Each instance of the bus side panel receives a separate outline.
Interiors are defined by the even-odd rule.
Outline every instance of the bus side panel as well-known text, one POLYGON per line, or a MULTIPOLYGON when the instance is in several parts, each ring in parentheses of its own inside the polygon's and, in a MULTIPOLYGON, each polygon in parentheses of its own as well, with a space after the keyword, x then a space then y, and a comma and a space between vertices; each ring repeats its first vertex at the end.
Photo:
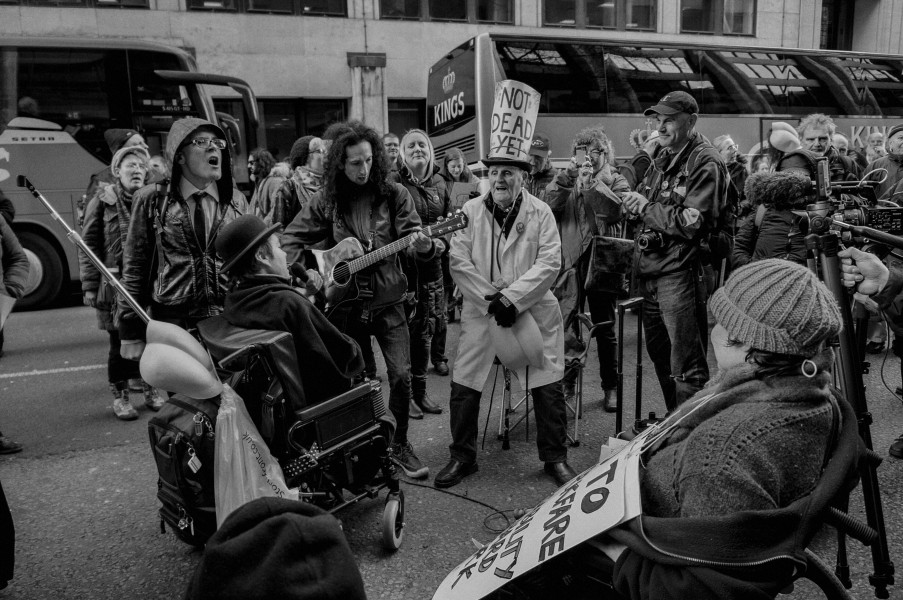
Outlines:
POLYGON ((458 147, 464 152, 468 162, 478 160, 479 149, 476 136, 478 130, 475 61, 476 55, 473 44, 474 39, 455 49, 431 68, 428 80, 427 103, 427 114, 428 132, 435 149, 436 158, 440 159, 449 148, 458 147))

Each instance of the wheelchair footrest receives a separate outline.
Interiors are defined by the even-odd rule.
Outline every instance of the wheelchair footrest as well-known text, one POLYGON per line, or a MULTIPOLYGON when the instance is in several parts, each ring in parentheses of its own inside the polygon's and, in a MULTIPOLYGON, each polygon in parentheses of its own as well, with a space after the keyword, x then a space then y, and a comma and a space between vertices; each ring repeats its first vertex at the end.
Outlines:
POLYGON ((317 467, 319 464, 315 453, 306 452, 282 465, 283 472, 287 479, 291 479, 304 474, 317 467))

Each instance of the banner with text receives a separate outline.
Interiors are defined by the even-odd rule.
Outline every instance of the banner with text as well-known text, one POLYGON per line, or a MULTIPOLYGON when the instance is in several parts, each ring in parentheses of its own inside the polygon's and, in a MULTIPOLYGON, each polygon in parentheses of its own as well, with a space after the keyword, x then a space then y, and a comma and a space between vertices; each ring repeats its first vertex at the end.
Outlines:
POLYGON ((530 163, 529 153, 539 109, 540 93, 527 85, 513 80, 503 80, 496 84, 494 101, 490 127, 489 150, 487 159, 505 159, 530 163))

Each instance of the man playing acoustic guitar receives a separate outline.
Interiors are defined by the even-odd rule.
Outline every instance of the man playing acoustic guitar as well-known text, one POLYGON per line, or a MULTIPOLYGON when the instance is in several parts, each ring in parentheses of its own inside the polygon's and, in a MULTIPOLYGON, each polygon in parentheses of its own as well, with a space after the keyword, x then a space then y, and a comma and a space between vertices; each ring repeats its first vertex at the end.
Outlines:
MULTIPOLYGON (((402 185, 387 182, 388 162, 379 135, 372 129, 357 121, 351 121, 329 148, 323 188, 309 201, 282 234, 281 242, 290 262, 301 261, 302 251, 324 240, 330 247, 350 237, 358 240, 366 253, 373 251, 411 234, 411 245, 404 251, 416 260, 428 260, 444 250, 441 239, 432 240, 420 231, 421 223, 409 193, 402 185)), ((428 478, 429 471, 416 456, 407 436, 411 396, 410 341, 403 303, 407 285, 396 256, 392 255, 357 273, 347 287, 345 299, 327 308, 330 321, 361 345, 369 344, 371 334, 377 339, 387 366, 390 390, 389 408, 397 423, 392 449, 393 459, 409 478, 428 478)))

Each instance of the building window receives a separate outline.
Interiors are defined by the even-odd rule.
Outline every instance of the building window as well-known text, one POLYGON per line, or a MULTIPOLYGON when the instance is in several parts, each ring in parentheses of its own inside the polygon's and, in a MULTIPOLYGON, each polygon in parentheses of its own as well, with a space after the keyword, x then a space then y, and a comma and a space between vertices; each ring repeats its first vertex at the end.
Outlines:
POLYGON ((387 19, 437 21, 453 21, 474 23, 483 22, 505 24, 513 24, 512 0, 380 0, 380 19, 387 19))
POLYGON ((387 102, 388 106, 388 116, 389 130, 399 136, 399 138, 403 136, 405 132, 411 129, 420 129, 425 130, 426 122, 426 103, 425 99, 406 100, 404 99, 393 99, 389 98, 387 102))
POLYGON ((545 0, 543 17, 545 25, 584 28, 599 28, 617 30, 656 30, 656 0, 545 0))
POLYGON ((512 8, 510 0, 476 0, 476 20, 479 22, 487 22, 505 24, 513 24, 513 19, 512 8))
MULTIPOLYGON (((346 0, 187 0, 188 10, 210 10, 250 12, 256 12, 276 14, 292 14, 314 16, 334 16, 343 17, 347 16, 346 0)), ((99 2, 102 0, 93 0, 99 2)))
POLYGON ((682 0, 681 9, 681 33, 705 33, 721 35, 746 35, 751 36, 755 34, 755 16, 756 0, 682 0))

